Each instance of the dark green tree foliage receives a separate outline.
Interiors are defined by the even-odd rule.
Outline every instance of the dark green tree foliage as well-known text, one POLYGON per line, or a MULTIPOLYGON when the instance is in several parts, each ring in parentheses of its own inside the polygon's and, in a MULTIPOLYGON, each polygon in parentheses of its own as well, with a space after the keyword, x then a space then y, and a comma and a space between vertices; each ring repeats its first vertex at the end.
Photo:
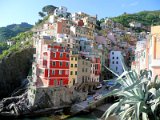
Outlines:
POLYGON ((42 12, 40 12, 38 13, 40 17, 45 17, 45 14, 42 12))
POLYGON ((46 5, 48 6, 44 6, 42 9, 43 12, 48 14, 48 15, 53 13, 54 11, 57 7, 56 7, 52 5, 46 5))
POLYGON ((0 42, 0 54, 1 54, 3 50, 6 50, 10 47, 6 44, 8 43, 2 42, 0 42))

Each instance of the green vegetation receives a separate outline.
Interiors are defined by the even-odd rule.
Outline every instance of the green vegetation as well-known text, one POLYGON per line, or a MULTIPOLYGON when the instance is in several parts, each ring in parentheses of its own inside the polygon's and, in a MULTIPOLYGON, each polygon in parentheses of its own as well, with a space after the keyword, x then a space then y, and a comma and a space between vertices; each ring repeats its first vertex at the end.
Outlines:
POLYGON ((39 19, 37 23, 36 21, 36 25, 37 27, 40 23, 40 26, 42 24, 48 19, 49 15, 54 13, 54 10, 58 7, 56 7, 52 5, 46 5, 48 6, 44 6, 42 9, 42 11, 38 12, 39 16, 43 18, 41 19, 39 19))
POLYGON ((14 41, 15 41, 15 44, 10 47, 7 46, 6 45, 6 43, 2 43, 0 43, 0 48, 1 48, 1 44, 2 44, 2 46, 5 45, 5 50, 4 48, 2 54, 0 54, 0 60, 7 56, 8 55, 10 55, 12 53, 28 47, 32 46, 32 40, 33 32, 29 31, 27 32, 21 33, 16 36, 17 37, 13 37, 9 40, 14 41))
POLYGON ((41 26, 48 20, 49 16, 48 14, 47 17, 46 15, 43 19, 39 19, 38 22, 36 22, 34 27, 41 26))
POLYGON ((133 21, 139 22, 143 24, 141 25, 147 26, 156 25, 160 25, 160 10, 156 10, 158 11, 144 11, 133 14, 124 14, 117 17, 111 18, 113 21, 123 24, 125 27, 129 27, 129 23, 133 21))
POLYGON ((49 14, 47 15, 53 14, 54 10, 58 7, 56 7, 52 5, 46 5, 48 6, 44 6, 42 9, 43 12, 49 14))
POLYGON ((19 42, 29 39, 31 39, 33 35, 33 32, 29 31, 28 32, 24 32, 20 33, 16 36, 11 38, 10 40, 12 41, 19 42))
POLYGON ((30 30, 32 27, 33 26, 27 23, 22 23, 20 24, 15 24, 9 25, 5 27, 0 27, 0 41, 6 41, 11 38, 22 32, 24 32, 30 30))
POLYGON ((119 97, 119 98, 118 102, 115 103, 110 106, 110 107, 105 113, 102 117, 107 119, 109 117, 107 116, 115 115, 121 119, 119 120, 159 120, 160 118, 160 113, 159 115, 160 109, 160 80, 158 80, 158 76, 156 76, 154 80, 151 80, 150 76, 152 75, 151 71, 143 70, 140 72, 140 76, 139 77, 135 71, 125 71, 117 80, 118 83, 122 85, 121 89, 116 89, 112 91, 109 95, 114 95, 119 97))
POLYGON ((16 35, 16 33, 9 29, 5 27, 1 27, 0 30, 0 41, 4 41, 10 38, 11 38, 11 37, 16 35))
POLYGON ((0 54, 1 54, 3 50, 6 50, 10 47, 6 44, 8 43, 2 42, 0 42, 0 54))

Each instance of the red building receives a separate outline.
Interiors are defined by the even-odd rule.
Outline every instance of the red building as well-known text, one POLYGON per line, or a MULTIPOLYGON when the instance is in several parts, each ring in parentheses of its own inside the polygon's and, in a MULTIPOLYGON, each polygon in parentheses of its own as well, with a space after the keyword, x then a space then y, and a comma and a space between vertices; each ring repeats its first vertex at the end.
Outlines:
POLYGON ((99 82, 100 81, 101 67, 101 61, 99 56, 96 56, 92 55, 94 56, 89 56, 90 62, 91 60, 91 65, 90 78, 91 82, 99 82))
POLYGON ((42 46, 42 51, 40 53, 41 58, 39 63, 38 66, 39 71, 38 74, 37 85, 40 86, 64 86, 68 85, 69 77, 69 50, 58 45, 53 45, 45 44, 43 45, 42 46))

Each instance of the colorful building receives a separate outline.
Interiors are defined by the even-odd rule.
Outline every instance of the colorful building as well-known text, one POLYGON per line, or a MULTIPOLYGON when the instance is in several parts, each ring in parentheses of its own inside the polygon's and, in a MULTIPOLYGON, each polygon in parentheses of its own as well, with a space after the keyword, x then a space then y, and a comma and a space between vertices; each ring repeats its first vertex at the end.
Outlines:
POLYGON ((36 81, 36 85, 39 86, 47 86, 45 87, 52 86, 66 86, 68 85, 69 77, 69 50, 66 48, 62 47, 58 44, 54 43, 54 45, 52 44, 43 43, 48 41, 50 40, 42 40, 42 44, 39 50, 38 49, 36 54, 40 56, 38 57, 37 55, 36 62, 37 60, 36 65, 33 65, 36 72, 36 78, 34 79, 38 79, 36 81), (39 51, 41 52, 38 52, 39 51))
POLYGON ((78 57, 78 69, 77 73, 78 71, 77 78, 77 83, 81 83, 79 84, 83 83, 90 82, 90 76, 91 62, 89 59, 89 58, 86 57, 82 55, 83 56, 80 55, 79 59, 78 57))
POLYGON ((149 48, 149 69, 153 71, 152 72, 153 79, 157 74, 160 78, 160 26, 154 26, 152 27, 151 28, 151 36, 149 48))
POLYGON ((93 82, 99 82, 100 80, 101 67, 101 63, 100 58, 99 56, 92 55, 94 56, 90 56, 91 64, 91 69, 90 73, 91 71, 90 76, 90 81, 93 82))
POLYGON ((141 42, 141 46, 137 46, 136 50, 140 49, 139 50, 139 53, 137 50, 135 53, 135 60, 132 64, 132 69, 135 69, 139 74, 139 71, 144 69, 151 70, 152 72, 152 80, 157 74, 160 78, 160 53, 159 55, 160 51, 160 26, 155 26, 151 27, 151 32, 150 37, 149 35, 147 41, 139 41, 137 44, 141 42))
POLYGON ((70 57, 70 61, 69 74, 69 87, 71 87, 75 85, 78 81, 77 79, 78 71, 78 66, 79 68, 78 64, 79 56, 78 54, 71 54, 70 57))

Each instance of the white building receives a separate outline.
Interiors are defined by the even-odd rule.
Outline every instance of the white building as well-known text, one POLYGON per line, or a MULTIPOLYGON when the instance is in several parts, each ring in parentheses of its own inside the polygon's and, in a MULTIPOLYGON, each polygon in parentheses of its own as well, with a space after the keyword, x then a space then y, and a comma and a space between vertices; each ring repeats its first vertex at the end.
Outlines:
POLYGON ((135 22, 136 21, 132 22, 129 23, 130 27, 134 27, 137 28, 142 26, 141 23, 135 22))
POLYGON ((111 70, 112 70, 119 75, 121 75, 123 73, 123 69, 121 61, 122 55, 121 51, 111 51, 110 54, 110 65, 109 66, 111 70))
POLYGON ((9 46, 13 46, 11 45, 15 44, 15 41, 7 41, 7 45, 9 46))
POLYGON ((66 16, 67 14, 67 8, 63 6, 56 8, 54 12, 54 15, 58 16, 61 15, 66 16))

